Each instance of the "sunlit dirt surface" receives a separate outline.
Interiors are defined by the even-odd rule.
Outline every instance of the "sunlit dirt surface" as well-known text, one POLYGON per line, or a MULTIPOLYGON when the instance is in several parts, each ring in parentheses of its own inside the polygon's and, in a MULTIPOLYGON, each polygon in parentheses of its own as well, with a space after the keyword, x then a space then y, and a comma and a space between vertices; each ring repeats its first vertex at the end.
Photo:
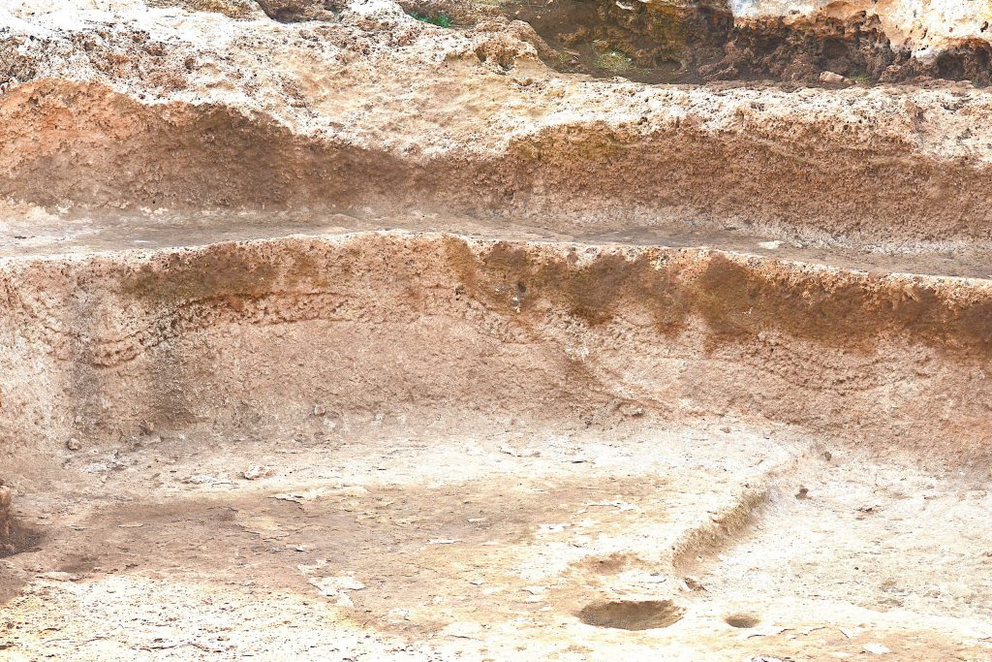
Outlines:
POLYGON ((67 491, 22 498, 20 524, 43 533, 33 547, 4 560, 4 642, 7 659, 69 658, 76 659, 423 659, 540 657, 641 659, 662 649, 670 659, 742 659, 748 655, 826 659, 887 649, 895 659, 981 659, 989 654, 988 555, 992 542, 982 526, 989 497, 954 477, 935 478, 902 466, 881 463, 780 430, 768 438, 744 427, 675 430, 634 421, 605 433, 505 423, 454 435, 441 424, 389 432, 335 435, 328 441, 273 439, 252 442, 147 434, 133 449, 111 453, 85 445, 60 470, 67 491), (628 615, 601 606, 629 603, 649 606, 628 615), (273 475, 245 480, 252 463, 273 475))

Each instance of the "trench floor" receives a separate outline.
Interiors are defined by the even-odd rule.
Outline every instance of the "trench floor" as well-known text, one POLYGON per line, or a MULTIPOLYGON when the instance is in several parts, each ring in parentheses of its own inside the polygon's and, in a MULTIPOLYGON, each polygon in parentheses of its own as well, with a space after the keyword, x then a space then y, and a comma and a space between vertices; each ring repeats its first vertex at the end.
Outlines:
POLYGON ((588 659, 990 659, 992 649, 992 533, 985 524, 992 497, 968 477, 927 475, 909 466, 882 463, 797 436, 728 425, 704 429, 671 429, 646 423, 632 430, 569 432, 520 424, 471 431, 379 430, 315 445, 284 439, 217 439, 196 430, 154 433, 128 449, 90 447, 86 440, 45 480, 20 488, 15 511, 21 531, 32 534, 19 552, 0 559, 0 660, 309 659, 317 660, 588 659))

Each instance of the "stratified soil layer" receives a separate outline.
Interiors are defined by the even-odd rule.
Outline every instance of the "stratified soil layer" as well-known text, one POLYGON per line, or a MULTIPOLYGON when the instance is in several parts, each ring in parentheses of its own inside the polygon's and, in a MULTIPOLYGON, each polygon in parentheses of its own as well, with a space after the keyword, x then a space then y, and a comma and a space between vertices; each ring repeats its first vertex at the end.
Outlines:
POLYGON ((2 434, 29 458, 78 434, 108 440, 136 433, 141 425, 211 420, 239 425, 235 403, 252 399, 252 428, 292 425, 293 411, 303 424, 310 414, 307 402, 333 399, 341 411, 424 417, 480 410, 540 419, 595 420, 604 406, 645 407, 676 419, 727 415, 805 426, 819 434, 860 439, 884 454, 899 453, 977 468, 987 463, 988 371, 992 293, 986 282, 845 271, 702 250, 479 242, 435 235, 370 234, 338 239, 281 240, 123 257, 8 260, 1 278, 8 303, 2 341, 10 364, 33 368, 9 375, 0 394, 7 411, 2 434))
POLYGON ((93 10, 21 11, 4 40, 8 72, 0 102, 0 196, 50 210, 106 210, 303 209, 390 214, 413 211, 522 219, 534 226, 570 233, 689 223, 700 228, 769 231, 807 243, 842 244, 899 250, 989 243, 989 93, 966 84, 830 88, 726 87, 649 87, 634 83, 559 76, 542 64, 548 47, 529 24, 494 19, 469 28, 445 28, 418 21, 387 2, 342 7, 321 20, 282 23, 258 11, 241 20, 215 12, 187 14, 176 8, 134 10, 124 22, 93 10))

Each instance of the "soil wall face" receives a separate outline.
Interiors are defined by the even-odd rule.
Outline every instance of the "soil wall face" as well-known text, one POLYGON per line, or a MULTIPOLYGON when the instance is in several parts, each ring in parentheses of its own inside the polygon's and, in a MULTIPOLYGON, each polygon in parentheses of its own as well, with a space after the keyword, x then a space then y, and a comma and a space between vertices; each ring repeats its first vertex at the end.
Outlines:
POLYGON ((622 228, 633 216, 653 225, 689 220, 704 227, 759 227, 814 240, 823 238, 890 246, 992 240, 992 203, 987 162, 969 144, 980 139, 966 120, 984 114, 988 99, 947 91, 921 92, 917 102, 875 91, 871 98, 824 101, 837 107, 824 109, 816 91, 804 98, 783 94, 777 101, 801 103, 811 115, 781 112, 745 92, 728 102, 704 92, 662 91, 664 98, 643 100, 666 109, 664 118, 557 122, 509 139, 496 150, 481 150, 467 145, 435 156, 412 156, 317 135, 301 134, 264 116, 248 114, 224 105, 146 105, 101 85, 43 82, 22 86, 0 98, 0 196, 56 209, 68 203, 75 209, 252 209, 377 210, 380 214, 419 208, 443 213, 524 218, 537 225, 568 232, 581 224, 604 228, 622 228), (951 154, 926 153, 938 143, 951 154), (897 135, 903 126, 912 128, 903 138, 897 135))
POLYGON ((55 459, 75 434, 110 445, 124 443, 152 429, 161 434, 259 435, 312 439, 351 427, 416 421, 517 418, 609 427, 629 417, 652 416, 673 424, 733 418, 761 425, 793 424, 830 437, 867 444, 881 454, 903 453, 934 462, 966 467, 989 459, 985 431, 992 399, 987 380, 992 289, 966 281, 887 276, 809 268, 704 250, 591 248, 568 245, 471 242, 445 235, 386 234, 213 245, 207 248, 67 259, 6 260, 0 278, 3 301, 0 344, 8 370, 0 393, 5 460, 27 472, 40 458, 55 459))

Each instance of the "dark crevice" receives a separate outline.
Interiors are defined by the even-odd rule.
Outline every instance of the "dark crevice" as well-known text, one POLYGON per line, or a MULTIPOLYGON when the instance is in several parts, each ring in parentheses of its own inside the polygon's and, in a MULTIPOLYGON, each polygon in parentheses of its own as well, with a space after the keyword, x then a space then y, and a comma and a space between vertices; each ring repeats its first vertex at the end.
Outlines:
POLYGON ((314 20, 329 20, 338 11, 338 3, 333 0, 255 0, 265 14, 276 21, 287 23, 314 20))
POLYGON ((489 18, 495 13, 530 24, 548 46, 540 55, 555 70, 605 77, 619 76, 648 83, 699 83, 713 81, 769 81, 808 84, 833 84, 923 82, 930 80, 968 81, 982 87, 992 82, 992 46, 980 39, 964 41, 931 59, 914 58, 909 49, 892 43, 876 15, 861 12, 844 19, 818 14, 803 18, 736 19, 723 0, 692 2, 642 2, 638 0, 509 0, 495 8, 490 6, 471 15, 454 0, 408 0, 401 3, 410 10, 425 12, 446 11, 464 26, 489 18))
POLYGON ((683 617, 685 610, 670 600, 647 600, 643 601, 617 601, 592 603, 583 608, 578 614, 579 619, 584 623, 592 626, 637 631, 664 628, 676 623, 683 617))
POLYGON ((35 548, 41 536, 36 532, 19 525, 12 512, 11 506, 13 491, 0 480, 0 559, 35 548))

